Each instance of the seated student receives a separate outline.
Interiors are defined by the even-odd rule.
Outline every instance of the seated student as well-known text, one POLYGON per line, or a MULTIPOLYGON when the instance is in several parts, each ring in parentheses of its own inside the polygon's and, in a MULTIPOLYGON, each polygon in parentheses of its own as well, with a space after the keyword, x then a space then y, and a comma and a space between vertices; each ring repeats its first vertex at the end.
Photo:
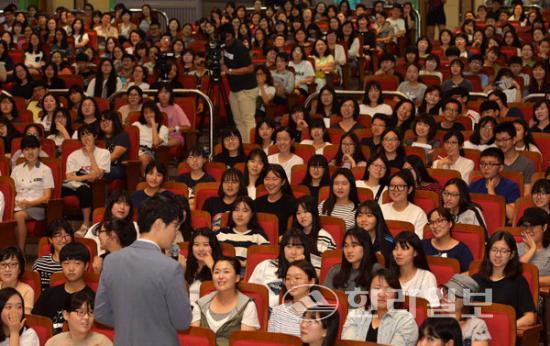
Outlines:
POLYGON ((391 107, 384 103, 382 92, 382 87, 378 82, 373 80, 368 82, 365 88, 365 92, 363 98, 362 104, 359 105, 359 113, 362 115, 368 115, 373 116, 378 113, 383 114, 387 116, 391 115, 393 111, 391 107))
MULTIPOLYGON (((515 107, 509 107, 506 94, 501 90, 494 90, 488 94, 488 100, 493 101, 497 103, 499 107, 499 113, 500 117, 514 117, 523 118, 523 113, 519 108, 515 107)), ((521 95, 518 90, 518 99, 514 101, 509 102, 521 102, 521 95)), ((511 83, 515 83, 515 84, 519 91, 519 86, 515 80, 510 77, 511 83)))
MULTIPOLYGON (((268 324, 268 332, 279 333, 298 336, 300 335, 300 327, 301 315, 310 307, 318 303, 312 298, 313 291, 318 291, 318 280, 315 269, 311 263, 303 259, 301 260, 296 260, 288 265, 284 274, 283 273, 284 283, 281 294, 284 302, 272 308, 268 324)), ((318 299, 318 292, 314 295, 318 299)))
POLYGON ((107 199, 105 205, 104 213, 100 222, 96 223, 89 228, 86 233, 82 235, 86 238, 94 240, 97 244, 99 256, 103 255, 105 251, 101 249, 99 237, 100 231, 100 226, 102 222, 117 220, 123 220, 132 224, 137 237, 138 231, 138 226, 137 222, 133 221, 134 213, 134 209, 130 201, 130 196, 126 190, 118 189, 110 194, 107 199))
POLYGON ((225 163, 229 167, 233 167, 236 163, 240 163, 245 161, 245 157, 242 138, 240 133, 238 129, 234 128, 228 128, 220 130, 220 140, 222 151, 214 156, 213 161, 217 162, 221 162, 225 163))
POLYGON ((196 184, 200 183, 213 182, 216 180, 204 171, 204 166, 208 161, 208 156, 204 150, 199 146, 195 146, 190 148, 187 154, 186 161, 191 170, 187 173, 183 173, 176 177, 176 181, 185 183, 189 189, 189 198, 193 198, 195 194, 194 192, 196 184))
POLYGON ((381 254, 386 260, 392 256, 391 252, 393 241, 393 237, 389 231, 385 221, 379 204, 376 201, 371 200, 360 203, 355 214, 355 227, 368 233, 372 244, 372 252, 376 254, 381 254))
POLYGON ((304 196, 296 200, 297 206, 296 212, 293 216, 293 228, 300 230, 304 233, 309 243, 309 247, 311 251, 311 262, 319 273, 321 267, 321 256, 324 251, 336 249, 336 245, 332 235, 322 228, 319 215, 317 202, 315 198, 311 196, 304 196))
POLYGON ((118 114, 114 111, 109 111, 103 113, 100 117, 100 122, 98 138, 105 141, 105 148, 109 150, 110 154, 110 171, 104 175, 108 182, 109 181, 125 178, 125 169, 123 165, 123 162, 128 160, 128 155, 130 148, 130 140, 128 134, 124 129, 120 121, 118 114))
POLYGON ((524 241, 518 244, 518 254, 520 262, 525 263, 532 263, 539 269, 539 282, 541 286, 550 286, 550 268, 548 264, 550 260, 550 238, 548 235, 548 213, 540 208, 532 207, 525 210, 523 215, 518 222, 516 226, 524 228, 522 234, 524 241))
POLYGON ((320 203, 318 199, 320 189, 325 186, 330 186, 330 175, 328 163, 326 158, 323 155, 317 154, 310 158, 307 165, 307 170, 303 180, 300 184, 308 187, 311 195, 314 199, 316 204, 320 203))
POLYGON ((424 97, 427 87, 424 83, 419 82, 419 74, 420 68, 418 64, 412 63, 408 63, 406 69, 405 80, 399 84, 397 91, 402 93, 406 95, 414 102, 416 106, 420 105, 424 97))
POLYGON ((394 112, 392 114, 390 118, 390 123, 392 128, 397 131, 402 135, 408 130, 412 128, 413 122, 416 116, 416 109, 415 105, 411 100, 407 99, 402 100, 397 102, 394 108, 394 112))
MULTIPOLYGON (((472 193, 484 193, 492 195, 500 195, 505 198, 506 208, 506 216, 509 220, 513 218, 515 206, 514 203, 520 196, 520 190, 516 183, 500 175, 500 173, 504 168, 504 155, 500 149, 496 148, 488 148, 481 152, 480 157, 479 166, 482 174, 482 178, 470 184, 469 188, 472 193)), ((504 133, 500 134, 504 136, 508 136, 504 133)))
POLYGON ((469 95, 468 91, 461 87, 457 87, 450 90, 446 95, 449 98, 456 100, 460 103, 462 111, 457 115, 467 117, 471 119, 473 125, 475 125, 479 122, 480 118, 480 114, 472 109, 468 108, 469 95))
POLYGON ((462 87, 470 93, 473 89, 471 82, 463 77, 464 64, 461 60, 457 59, 451 60, 449 58, 450 64, 450 77, 442 83, 441 88, 444 94, 449 91, 453 88, 458 87, 462 87))
POLYGON ((378 150, 386 159, 389 163, 391 168, 401 169, 405 161, 405 150, 403 146, 403 141, 400 132, 392 128, 387 127, 384 131, 381 136, 381 145, 378 150))
POLYGON ((254 203, 250 197, 246 196, 238 196, 232 204, 232 208, 229 214, 227 227, 221 228, 216 235, 220 243, 227 243, 234 246, 236 253, 236 257, 239 261, 243 270, 246 266, 247 252, 249 246, 256 245, 268 245, 269 241, 258 223, 254 203))
POLYGON ((438 126, 432 116, 428 114, 419 114, 414 121, 412 128, 414 133, 415 137, 410 139, 406 139, 405 142, 406 145, 419 147, 424 149, 428 153, 433 149, 440 146, 439 140, 435 138, 436 132, 438 126))
POLYGON ((191 326, 207 328, 213 331, 216 335, 216 345, 228 345, 228 340, 231 333, 237 330, 251 331, 260 329, 256 305, 253 299, 240 292, 237 287, 240 280, 239 274, 241 270, 239 262, 236 258, 222 256, 213 264, 212 274, 214 291, 200 298, 193 306, 191 326))
POLYGON ((141 88, 134 85, 127 88, 126 94, 128 103, 118 108, 118 111, 121 115, 121 121, 125 126, 128 122, 128 117, 130 113, 135 112, 141 112, 142 107, 143 103, 143 92, 141 88))
POLYGON ((355 180, 350 170, 346 168, 338 168, 332 176, 330 192, 328 199, 320 202, 318 207, 320 216, 321 215, 331 216, 341 218, 345 223, 347 230, 353 227, 355 222, 354 217, 354 212, 359 202, 355 180))
POLYGON ((169 146, 180 146, 184 144, 184 139, 183 134, 179 131, 191 127, 191 123, 187 115, 179 105, 175 103, 173 91, 168 84, 163 84, 158 90, 156 99, 158 108, 161 112, 166 113, 169 134, 169 138, 166 144, 169 146))
POLYGON ((428 221, 425 212, 418 206, 412 203, 416 188, 414 177, 409 170, 403 170, 394 174, 391 178, 388 185, 389 195, 392 202, 384 204, 381 207, 385 220, 391 220, 404 221, 412 223, 415 229, 415 233, 421 238, 423 234, 423 228, 428 221))
POLYGON ((480 225, 484 230, 487 237, 487 231, 485 221, 480 207, 471 201, 468 185, 465 181, 459 178, 451 178, 445 185, 441 195, 442 199, 442 206, 450 212, 455 223, 475 225, 480 225))
POLYGON ((475 127, 470 139, 464 142, 464 149, 476 149, 482 151, 490 147, 496 147, 496 144, 494 142, 494 129, 497 125, 497 121, 495 117, 489 116, 483 116, 475 127))
POLYGON ((464 125, 456 121, 458 117, 462 112, 462 106, 458 100, 450 98, 443 101, 442 110, 443 120, 437 124, 437 129, 444 131, 465 131, 464 125))
POLYGON ((27 135, 21 140, 21 150, 23 154, 24 162, 14 167, 12 171, 11 176, 15 184, 15 199, 14 218, 16 222, 16 234, 17 244, 20 249, 25 249, 27 231, 26 220, 36 220, 40 221, 46 218, 45 210, 44 206, 50 198, 54 187, 52 172, 49 166, 40 162, 39 158, 40 142, 35 136, 27 135))
POLYGON ((63 318, 66 322, 68 326, 68 331, 55 335, 46 342, 46 346, 60 346, 77 344, 82 345, 110 346, 114 345, 109 338, 102 334, 91 330, 94 324, 94 314, 93 307, 94 303, 93 299, 84 292, 77 292, 65 301, 63 308, 63 318))
POLYGON ((364 126, 357 122, 360 113, 359 110, 359 105, 356 99, 352 97, 345 97, 340 104, 339 116, 343 119, 331 127, 332 128, 340 129, 347 133, 352 132, 359 129, 364 129, 364 126))
POLYGON ((503 162, 505 171, 518 172, 522 174, 524 178, 524 194, 526 195, 530 194, 531 188, 531 179, 534 172, 534 165, 532 161, 519 153, 515 146, 517 139, 517 133, 513 123, 511 122, 505 122, 497 125, 495 129, 495 142, 504 155, 504 160, 503 162))
POLYGON ((199 298, 200 287, 202 282, 212 280, 212 269, 215 262, 222 256, 221 247, 214 232, 207 228, 200 228, 193 231, 188 246, 188 254, 187 258, 182 258, 184 267, 186 284, 187 284, 191 303, 196 302, 199 298))
POLYGON ((268 164, 268 159, 266 153, 261 149, 256 148, 251 151, 247 157, 245 163, 245 169, 243 177, 244 182, 247 187, 248 196, 254 200, 256 197, 256 188, 263 183, 268 164))
POLYGON ((305 139, 300 142, 300 144, 305 144, 312 145, 315 149, 315 153, 319 155, 323 155, 324 148, 327 146, 332 144, 323 120, 321 119, 310 119, 308 124, 309 134, 312 139, 305 139))
POLYGON ((252 273, 248 281, 250 283, 254 283, 264 285, 268 289, 269 297, 269 308, 272 308, 279 303, 279 294, 282 287, 285 273, 290 263, 303 259, 310 262, 310 243, 307 239, 305 233, 296 229, 290 229, 280 238, 279 247, 278 258, 265 260, 257 264, 252 273))
POLYGON ((516 150, 521 152, 524 151, 536 152, 541 153, 541 152, 534 140, 531 129, 525 120, 521 118, 519 118, 512 121, 513 124, 516 129, 516 142, 515 144, 516 150))
POLYGON ((535 206, 543 209, 548 213, 550 213, 550 180, 547 178, 541 178, 534 183, 533 187, 531 192, 532 200, 535 206))
POLYGON ((60 333, 63 326, 63 314, 62 316, 64 302, 73 294, 79 292, 84 292, 93 299, 95 295, 94 291, 85 284, 84 277, 90 259, 90 255, 86 247, 80 243, 74 242, 68 244, 61 249, 60 256, 60 262, 62 267, 65 283, 60 285, 49 288, 41 294, 32 312, 33 314, 40 315, 50 318, 53 322, 54 334, 60 333))
POLYGON ((398 276, 404 294, 413 297, 418 297, 426 299, 431 307, 435 307, 439 306, 439 299, 437 293, 437 282, 434 274, 430 272, 429 266, 422 245, 420 238, 414 233, 409 231, 403 231, 397 235, 394 241, 392 253, 394 255, 388 259, 389 262, 388 267, 390 271, 398 276))
POLYGON ((142 203, 147 199, 154 196, 158 193, 163 194, 170 194, 170 192, 162 188, 162 185, 168 177, 167 169, 164 165, 159 162, 154 160, 152 161, 146 166, 145 171, 144 180, 146 184, 145 188, 141 190, 134 191, 130 197, 130 202, 133 207, 136 211, 142 203))
MULTIPOLYGON (((94 132, 97 133, 99 132, 100 118, 101 112, 98 106, 96 100, 92 97, 88 96, 82 98, 77 111, 77 116, 74 122, 75 125, 81 124, 91 126, 94 132)), ((72 138, 74 139, 78 139, 78 132, 74 131, 72 138)))
POLYGON ((390 75, 395 76, 398 78, 399 82, 403 82, 403 77, 400 73, 395 70, 396 60, 395 56, 393 54, 387 53, 381 57, 379 62, 380 64, 380 68, 376 71, 375 71, 374 75, 390 75))
POLYGON ((432 54, 428 54, 425 58, 425 63, 419 73, 420 76, 428 75, 429 76, 435 76, 439 78, 439 81, 443 81, 443 75, 441 71, 440 70, 440 66, 441 62, 439 56, 432 54))
POLYGON ((433 236, 431 239, 422 239, 422 245, 426 256, 434 256, 457 259, 459 263, 461 272, 467 272, 473 257, 468 247, 462 242, 457 240, 452 237, 452 228, 454 227, 454 223, 452 215, 448 210, 442 207, 439 207, 432 210, 428 213, 429 226, 433 236))
POLYGON ((480 77, 481 87, 484 88, 489 84, 489 78, 486 73, 482 73, 483 65, 483 56, 478 54, 472 54, 468 59, 468 71, 464 71, 464 75, 476 75, 480 77))
POLYGON ((388 162, 384 156, 378 153, 373 153, 367 164, 367 168, 362 179, 356 181, 356 187, 367 188, 372 191, 374 200, 382 204, 381 195, 382 197, 383 192, 387 190, 387 185, 389 181, 391 169, 388 162))
POLYGON ((480 113, 481 117, 488 117, 486 116, 492 117, 496 119, 498 119, 501 117, 500 110, 498 103, 494 101, 488 100, 486 100, 481 103, 480 108, 480 113))
POLYGON ((213 230, 218 230, 220 227, 222 214, 231 211, 233 207, 233 204, 238 196, 246 196, 246 189, 241 171, 234 168, 230 168, 224 172, 221 178, 221 182, 218 189, 218 196, 208 198, 204 203, 203 210, 209 212, 212 218, 212 226, 213 230))
POLYGON ((359 167, 366 166, 367 162, 361 150, 361 146, 359 140, 357 136, 354 132, 347 132, 340 137, 340 141, 337 154, 330 164, 336 166, 350 169, 354 167, 359 167))
POLYGON ((330 86, 323 86, 320 90, 316 99, 311 103, 310 107, 310 115, 316 115, 322 118, 325 124, 325 127, 330 128, 330 122, 332 117, 338 114, 339 105, 334 88, 330 86))
POLYGON ((270 213, 278 217, 279 236, 283 235, 287 229, 288 219, 290 217, 296 212, 296 202, 287 177, 285 171, 281 165, 275 164, 269 164, 267 168, 265 177, 263 182, 267 192, 267 195, 260 197, 255 200, 256 210, 258 212, 270 213))
POLYGON ((275 70, 271 71, 271 73, 273 80, 274 86, 276 90, 275 102, 286 103, 287 95, 293 92, 295 85, 295 78, 294 73, 287 69, 287 65, 289 61, 289 57, 288 53, 284 52, 282 53, 278 53, 276 59, 275 70))
POLYGON ((100 62, 94 79, 89 82, 86 92, 86 96, 95 97, 106 98, 123 89, 123 83, 121 79, 117 74, 113 61, 108 58, 102 58, 100 62))
POLYGON ((5 346, 10 346, 14 345, 21 346, 38 346, 40 342, 38 335, 34 329, 25 326, 25 305, 24 300, 20 293, 15 288, 7 287, 0 289, 0 345, 5 346))
POLYGON ((308 346, 321 345, 334 345, 339 337, 338 335, 339 321, 339 315, 333 306, 320 304, 311 307, 306 311, 304 312, 302 321, 300 323, 300 337, 304 345, 308 346))
POLYGON ((8 287, 11 287, 17 290, 22 297, 25 304, 25 313, 30 314, 34 305, 35 295, 31 286, 21 281, 22 278, 25 272, 25 258, 23 252, 17 247, 11 246, 0 250, 0 289, 8 287))
MULTIPOLYGON (((39 139, 40 144, 45 137, 45 133, 43 127, 38 124, 32 123, 26 126, 23 132, 23 136, 32 135, 39 139)), ((11 164, 13 168, 17 165, 17 161, 22 155, 22 151, 20 147, 19 149, 12 153, 11 158, 11 164)), ((50 157, 43 149, 40 149, 39 154, 39 158, 50 157)))
POLYGON ((401 287, 398 277, 387 270, 382 268, 375 271, 368 288, 368 299, 365 299, 366 303, 354 309, 349 310, 343 327, 341 336, 343 340, 369 341, 375 343, 408 346, 414 346, 418 337, 418 328, 412 314, 406 310, 402 302, 397 301, 400 295, 401 287))
POLYGON ((282 166, 287 176, 290 181, 291 174, 291 170, 293 166, 302 164, 304 163, 303 159, 299 156, 293 153, 293 147, 295 135, 293 130, 288 127, 284 127, 279 129, 275 132, 275 144, 279 151, 279 152, 268 156, 268 162, 271 164, 278 164, 282 166))
POLYGON ((415 183, 416 190, 432 191, 439 194, 441 191, 441 187, 436 179, 431 176, 428 171, 422 160, 419 156, 413 154, 406 157, 406 161, 402 168, 409 170, 413 176, 415 183))
POLYGON ((33 263, 32 270, 39 273, 41 281, 41 288, 43 292, 50 287, 50 278, 53 273, 61 272, 62 268, 60 258, 60 252, 63 247, 74 240, 74 231, 70 224, 65 219, 56 219, 48 227, 46 234, 46 236, 50 245, 51 253, 40 257, 33 263))
POLYGON ((258 145, 266 154, 268 154, 270 146, 274 144, 274 139, 273 141, 274 134, 276 127, 276 125, 274 121, 270 119, 263 118, 256 122, 256 125, 254 137, 254 143, 258 145))
POLYGON ((155 149, 163 145, 167 145, 168 141, 168 128, 161 123, 162 117, 159 109, 154 101, 145 101, 142 107, 140 116, 138 121, 131 124, 139 128, 139 158, 142 163, 143 170, 151 161, 155 159, 155 149))
MULTIPOLYGON (((294 135, 294 141, 297 143, 301 142, 303 134, 309 130, 309 124, 311 121, 310 115, 305 108, 301 105, 297 105, 292 107, 289 114, 288 119, 288 127, 293 131, 294 135)), ((273 134, 271 135, 275 136, 275 128, 273 134)))
POLYGON ((110 152, 106 149, 100 148, 96 146, 96 134, 93 130, 90 125, 82 125, 78 131, 78 139, 84 144, 82 148, 71 153, 67 158, 66 179, 62 187, 62 196, 67 196, 76 195, 79 199, 83 217, 83 222, 79 232, 83 233, 90 227, 91 223, 92 192, 89 184, 97 180, 102 178, 104 174, 110 172, 110 152))
MULTIPOLYGON (((478 295, 480 292, 479 286, 476 281, 469 276, 461 274, 455 274, 448 282, 444 284, 441 290, 442 296, 442 307, 447 307, 451 308, 442 308, 440 313, 448 316, 450 312, 459 324, 462 332, 462 338, 465 345, 488 346, 491 338, 488 328, 484 320, 474 316, 474 306, 471 302, 476 294, 478 295), (466 306, 464 302, 470 302, 466 306)), ((438 314, 437 310, 433 313, 438 314)))
POLYGON ((137 233, 131 221, 127 221, 123 219, 111 219, 113 220, 102 221, 97 227, 97 236, 99 240, 100 246, 99 248, 105 252, 103 254, 95 257, 92 264, 93 270, 97 273, 101 273, 104 258, 111 253, 119 250, 132 244, 137 238, 137 233))
POLYGON ((373 269, 379 268, 374 252, 372 248, 372 243, 369 234, 360 228, 352 228, 345 232, 342 248, 342 256, 341 263, 332 267, 328 272, 322 285, 331 289, 338 289, 346 292, 349 291, 359 290, 363 291, 368 289, 372 277, 373 269))
POLYGON ((478 273, 472 276, 475 281, 479 284, 481 292, 492 289, 492 303, 498 303, 512 306, 516 313, 516 324, 519 328, 529 326, 535 324, 537 319, 536 314, 536 310, 528 283, 523 276, 515 240, 511 234, 503 231, 500 231, 493 234, 486 245, 484 257, 478 273))
POLYGON ((437 157, 432 166, 433 168, 454 170, 460 172, 462 180, 469 183, 470 175, 474 168, 474 163, 472 160, 468 159, 461 155, 462 148, 464 143, 464 135, 459 131, 448 131, 443 138, 444 142, 443 146, 447 155, 446 157, 437 157))
POLYGON ((541 132, 546 133, 550 132, 550 100, 538 100, 533 106, 533 112, 534 116, 532 120, 534 124, 531 128, 531 132, 541 132))
POLYGON ((65 108, 58 107, 54 112, 49 134, 47 138, 54 141, 56 145, 56 154, 59 158, 61 155, 62 145, 65 140, 71 139, 74 132, 72 125, 71 115, 69 110, 65 108))
POLYGON ((419 329, 418 346, 425 346, 434 344, 437 345, 463 345, 462 340, 463 340, 461 328, 459 323, 455 318, 438 316, 434 317, 430 317, 423 322, 419 329))

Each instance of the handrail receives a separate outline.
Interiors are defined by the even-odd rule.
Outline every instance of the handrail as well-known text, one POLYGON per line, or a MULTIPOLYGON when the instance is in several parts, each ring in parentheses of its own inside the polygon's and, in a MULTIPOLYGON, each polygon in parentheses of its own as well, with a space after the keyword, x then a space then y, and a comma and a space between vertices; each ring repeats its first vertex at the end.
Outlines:
MULTIPOLYGON (((361 90, 335 90, 335 95, 344 95, 360 97, 364 96, 365 92, 361 90)), ((403 99, 411 100, 408 96, 401 92, 397 91, 387 91, 383 90, 382 93, 383 96, 394 96, 403 99)), ((312 100, 317 97, 318 93, 317 91, 308 96, 304 103, 304 107, 307 109, 312 100)))
MULTIPOLYGON (((200 90, 196 89, 173 89, 173 95, 182 94, 194 94, 198 96, 203 98, 207 103, 210 116, 209 127, 209 140, 210 158, 211 160, 214 152, 214 106, 209 96, 200 90)), ((113 108, 115 99, 120 96, 125 94, 127 90, 120 90, 109 96, 108 100, 109 102, 110 108, 113 108)), ((147 89, 142 92, 148 94, 157 94, 159 90, 155 89, 147 89)))

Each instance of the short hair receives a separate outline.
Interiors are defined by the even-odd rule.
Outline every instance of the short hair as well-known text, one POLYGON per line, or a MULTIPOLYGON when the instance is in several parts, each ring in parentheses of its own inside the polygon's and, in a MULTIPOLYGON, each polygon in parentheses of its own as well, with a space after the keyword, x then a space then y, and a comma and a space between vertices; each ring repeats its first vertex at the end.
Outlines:
POLYGON ((52 239, 54 235, 60 231, 63 230, 67 233, 73 238, 74 234, 74 231, 72 227, 68 221, 64 219, 60 218, 59 218, 50 223, 46 232, 46 236, 52 239))
MULTIPOLYGON (((460 56, 460 50, 455 46, 451 46, 445 50, 445 55, 446 57, 451 56, 460 56)), ((460 61, 461 67, 464 68, 463 64, 459 59, 455 59, 449 64, 451 65, 457 61, 457 60, 460 61)))
POLYGON ((485 157, 491 157, 495 158, 499 161, 500 165, 504 163, 504 154, 499 148, 491 147, 482 151, 480 155, 480 160, 485 157))
MULTIPOLYGON (((504 95, 504 92, 500 90, 492 90, 488 95, 489 98, 492 95, 494 95, 499 98, 502 103, 506 106, 507 106, 507 97, 505 93, 504 95)), ((503 70, 502 68, 501 71, 503 70)))
POLYGON ((156 194, 156 195, 144 201, 140 206, 138 212, 138 222, 140 233, 141 234, 150 232, 153 224, 158 218, 167 225, 174 221, 179 221, 182 217, 182 212, 181 208, 172 194, 156 194))
POLYGON ((468 59, 469 64, 470 63, 475 60, 477 60, 483 62, 483 60, 484 60, 482 55, 480 54, 473 54, 475 55, 471 55, 468 59))
POLYGON ((509 58, 508 64, 509 66, 513 64, 518 64, 523 65, 522 58, 518 56, 513 56, 509 58))
POLYGON ((420 327, 419 340, 426 336, 430 336, 439 339, 441 339, 443 344, 445 344, 450 341, 453 341, 455 346, 462 346, 462 332, 459 324, 457 320, 453 317, 445 317, 435 316, 437 317, 432 317, 425 320, 420 327))
POLYGON ((380 63, 384 62, 385 61, 390 61, 394 63, 396 63, 396 59, 394 55, 392 54, 384 54, 380 59, 380 63))
POLYGON ((447 105, 451 103, 454 104, 456 104, 458 107, 458 114, 461 114, 462 112, 462 104, 458 101, 454 99, 450 98, 447 98, 447 99, 443 101, 442 109, 444 110, 447 105))
POLYGON ((25 257, 23 253, 18 247, 14 246, 9 246, 11 247, 7 247, 0 250, 0 261, 10 260, 8 259, 15 258, 17 261, 19 266, 18 279, 20 280, 23 276, 25 272, 25 257))
POLYGON ((83 290, 66 296, 63 307, 63 310, 69 312, 73 312, 79 309, 84 304, 88 305, 88 309, 93 311, 94 305, 94 299, 87 292, 83 290))
POLYGON ((512 122, 507 122, 501 123, 496 126, 494 130, 495 137, 498 133, 504 133, 502 132, 509 134, 512 138, 516 136, 517 133, 515 127, 512 122))
POLYGON ((97 135, 96 131, 97 127, 96 127, 93 122, 92 124, 83 124, 78 130, 78 140, 81 140, 82 136, 86 134, 91 134, 95 137, 97 137, 97 135))
POLYGON ((74 260, 81 261, 87 264, 90 260, 90 254, 86 246, 81 243, 77 242, 71 242, 66 245, 61 249, 59 257, 61 263, 67 260, 74 260))
POLYGON ((168 174, 167 169, 165 165, 156 160, 152 160, 146 167, 144 172, 145 174, 146 175, 152 172, 152 170, 156 168, 157 172, 163 175, 163 183, 166 179, 168 174))
POLYGON ((21 141, 20 148, 22 150, 23 150, 27 148, 38 148, 40 147, 40 143, 39 139, 35 136, 30 135, 26 135, 26 137, 25 135, 21 141))
POLYGON ((98 226, 98 229, 104 228, 108 233, 113 233, 117 236, 122 247, 126 247, 133 243, 136 239, 136 234, 134 226, 132 221, 121 220, 112 218, 114 219, 102 221, 98 226))
POLYGON ((480 106, 480 113, 482 113, 486 111, 492 110, 496 111, 500 111, 500 109, 498 105, 495 101, 485 100, 487 101, 483 101, 480 106))

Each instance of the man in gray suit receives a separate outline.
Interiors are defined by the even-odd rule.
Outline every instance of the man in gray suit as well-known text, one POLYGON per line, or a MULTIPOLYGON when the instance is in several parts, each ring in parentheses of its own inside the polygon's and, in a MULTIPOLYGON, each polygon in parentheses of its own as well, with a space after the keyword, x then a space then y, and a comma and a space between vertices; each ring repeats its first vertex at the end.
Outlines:
POLYGON ((138 222, 140 230, 140 238, 131 245, 106 257, 95 302, 95 319, 101 323, 115 328, 115 344, 127 346, 136 345, 142 346, 155 345, 179 345, 177 331, 187 329, 191 321, 191 309, 185 285, 183 269, 178 262, 163 254, 162 249, 169 249, 175 237, 183 213, 173 197, 157 195, 143 202, 138 211, 138 222))

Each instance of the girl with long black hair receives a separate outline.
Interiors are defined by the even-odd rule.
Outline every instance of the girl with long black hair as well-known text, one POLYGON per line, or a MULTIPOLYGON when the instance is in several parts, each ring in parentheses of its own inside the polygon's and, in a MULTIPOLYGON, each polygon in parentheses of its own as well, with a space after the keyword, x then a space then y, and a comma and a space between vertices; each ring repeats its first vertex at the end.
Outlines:
POLYGON ((372 243, 372 251, 375 253, 379 253, 383 255, 385 260, 388 261, 392 254, 393 237, 390 232, 387 226, 381 209, 378 203, 372 200, 368 200, 361 203, 358 207, 355 216, 356 228, 359 228, 368 233, 372 243))
POLYGON ((88 86, 86 94, 89 96, 96 97, 107 98, 123 88, 123 84, 120 78, 118 77, 114 66, 112 60, 106 58, 102 58, 99 64, 99 68, 96 74, 95 79, 91 80, 88 86))
POLYGON ((319 213, 322 215, 332 216, 341 218, 345 223, 347 230, 353 227, 355 222, 354 217, 354 212, 359 202, 357 190, 354 177, 350 170, 345 168, 338 168, 332 176, 332 183, 328 199, 319 203, 319 213))

